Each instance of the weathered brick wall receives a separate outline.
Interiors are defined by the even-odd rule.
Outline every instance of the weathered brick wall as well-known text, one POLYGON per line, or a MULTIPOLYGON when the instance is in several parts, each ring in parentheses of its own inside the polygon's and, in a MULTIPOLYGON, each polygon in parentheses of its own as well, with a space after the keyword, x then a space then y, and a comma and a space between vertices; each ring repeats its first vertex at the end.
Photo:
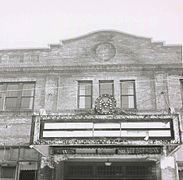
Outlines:
MULTIPOLYGON (((117 101, 117 107, 120 107, 120 80, 131 79, 136 80, 136 94, 137 110, 142 112, 147 111, 147 112, 166 111, 168 110, 168 105, 175 108, 176 112, 182 110, 181 88, 179 79, 182 76, 174 75, 169 75, 166 73, 160 72, 152 73, 151 71, 137 72, 139 71, 113 72, 87 72, 79 71, 81 72, 65 73, 61 72, 61 73, 50 74, 44 73, 36 73, 32 74, 32 77, 36 82, 35 96, 34 111, 38 113, 41 108, 45 108, 48 113, 62 112, 65 110, 73 110, 77 109, 77 80, 93 80, 93 107, 96 99, 99 95, 99 80, 114 80, 115 93, 115 98, 117 101), (165 94, 161 94, 162 91, 165 94), (168 78, 168 81, 165 80, 168 78)), ((18 114, 9 112, 1 112, 0 135, 0 144, 28 144, 30 139, 30 132, 32 119, 31 117, 32 113, 28 114, 25 112, 18 114)), ((29 79, 31 75, 21 74, 17 74, 18 79, 19 81, 29 79)), ((13 75, 3 75, 6 76, 5 81, 11 79, 12 83, 17 77, 10 77, 13 75)), ((1 81, 3 81, 3 77, 1 77, 1 81)))
POLYGON ((45 92, 45 107, 44 107, 47 111, 52 112, 56 111, 57 107, 57 99, 59 87, 58 86, 58 80, 59 76, 57 75, 49 75, 47 76, 46 77, 45 92))
POLYGON ((13 145, 23 145, 27 144, 28 145, 30 141, 30 134, 32 118, 31 116, 27 116, 23 115, 22 116, 18 116, 14 114, 15 115, 1 115, 0 118, 0 146, 4 146, 4 145, 8 146, 13 145))
MULTIPOLYGON (((17 50, 13 51, 9 50, 0 50, 1 61, 1 65, 6 65, 9 63, 13 65, 25 65, 38 66, 39 64, 46 65, 76 66, 77 65, 95 65, 104 64, 104 62, 97 58, 96 53, 96 49, 98 45, 104 43, 108 43, 113 44, 116 53, 114 57, 110 61, 106 61, 105 64, 135 64, 139 65, 152 64, 162 64, 166 65, 171 64, 171 68, 175 64, 181 64, 181 53, 182 49, 181 46, 163 46, 163 43, 152 43, 150 38, 146 38, 138 37, 122 33, 115 32, 111 31, 100 31, 102 32, 93 33, 89 35, 70 40, 64 41, 59 45, 51 46, 50 49, 39 49, 17 50), (10 62, 9 55, 15 55, 17 54, 24 55, 23 63, 16 60, 10 62), (30 61, 30 54, 36 54, 40 56, 38 62, 30 61)), ((109 52, 107 53, 113 53, 113 51, 109 52)))
POLYGON ((183 85, 183 81, 181 81, 182 77, 179 75, 172 75, 168 76, 168 89, 169 101, 170 107, 172 107, 176 109, 176 110, 180 110, 182 107, 182 95, 183 85))
POLYGON ((24 147, 19 146, 21 147, 5 147, 5 150, 4 147, 0 148, 0 162, 1 160, 10 161, 23 161, 27 160, 32 161, 38 161, 39 156, 37 151, 33 149, 29 149, 24 147))
POLYGON ((60 76, 59 82, 58 103, 58 110, 62 110, 77 109, 77 81, 80 80, 92 80, 93 82, 93 106, 94 108, 94 103, 97 98, 98 98, 99 94, 99 80, 114 80, 114 88, 115 90, 114 95, 117 102, 117 107, 121 107, 120 100, 120 80, 135 80, 136 82, 136 87, 137 109, 140 110, 155 110, 155 92, 153 86, 153 82, 152 78, 148 77, 148 71, 146 76, 142 76, 137 72, 103 72, 105 73, 97 72, 78 72, 68 75, 70 76, 66 75, 60 76))
MULTIPOLYGON (((33 112, 28 115, 24 114, 8 113, 1 112, 0 135, 0 144, 6 143, 13 144, 28 143, 29 139, 31 124, 31 115, 34 112, 38 113, 41 108, 45 108, 48 113, 62 112, 66 110, 73 110, 77 109, 77 80, 93 80, 93 107, 96 99, 99 95, 99 80, 114 80, 114 93, 117 103, 117 107, 120 107, 120 80, 135 80, 136 92, 137 110, 150 112, 163 111, 167 111, 169 105, 179 111, 181 111, 182 107, 181 91, 179 81, 182 76, 181 71, 181 46, 165 46, 161 43, 152 43, 150 39, 137 37, 121 33, 113 32, 99 32, 90 35, 75 39, 63 41, 63 44, 53 45, 49 49, 9 50, 0 50, 1 63, 0 64, 0 82, 10 82, 35 81, 36 83, 34 106, 33 112), (96 49, 98 45, 104 43, 109 43, 114 45, 116 55, 109 60, 102 60, 97 57, 96 49), (8 56, 14 54, 23 54, 24 58, 23 62, 9 62, 8 56), (30 61, 30 54, 39 54, 39 62, 34 62, 30 61)), ((110 56, 114 51, 107 52, 103 49, 104 54, 110 56)))
MULTIPOLYGON (((58 72, 54 74, 44 73, 32 73, 32 79, 36 81, 35 97, 34 108, 34 112, 38 113, 41 108, 45 108, 48 113, 62 112, 65 110, 73 110, 77 109, 77 80, 93 80, 93 107, 96 99, 99 95, 99 80, 114 80, 115 93, 115 98, 117 101, 117 107, 120 107, 120 80, 130 79, 136 80, 136 94, 137 110, 140 111, 154 112, 164 110, 162 111, 167 111, 168 107, 167 103, 172 107, 176 108, 176 111, 180 111, 182 107, 181 92, 179 84, 179 80, 174 81, 171 77, 178 77, 175 75, 169 76, 162 72, 158 72, 154 74, 150 71, 139 72, 137 71, 115 72, 87 72, 79 71, 81 72, 65 73, 61 72, 61 73, 58 72), (166 78, 170 78, 169 79, 167 84, 166 78), (162 91, 165 94, 161 94, 162 91)), ((16 113, 8 113, 2 112, 0 128, 0 144, 6 143, 11 144, 28 143, 29 139, 31 124, 32 119, 31 118, 32 112, 28 115, 24 114, 17 115, 16 113)), ((18 79, 18 81, 27 80, 31 77, 31 74, 16 74, 18 78, 14 77, 10 74, 6 74, 4 80, 4 81, 9 80, 13 81, 18 79)), ((3 81, 3 78, 0 79, 3 81)))

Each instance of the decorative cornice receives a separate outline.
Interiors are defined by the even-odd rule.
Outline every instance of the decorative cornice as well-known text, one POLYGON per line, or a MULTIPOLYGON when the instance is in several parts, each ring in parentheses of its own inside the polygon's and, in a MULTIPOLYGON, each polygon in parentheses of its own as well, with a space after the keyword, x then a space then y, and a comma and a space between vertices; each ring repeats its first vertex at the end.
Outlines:
POLYGON ((40 118, 42 120, 48 121, 50 120, 54 120, 58 121, 63 120, 92 120, 106 120, 104 119, 111 120, 121 120, 119 121, 131 119, 132 120, 150 120, 148 121, 155 120, 167 120, 172 119, 172 116, 168 115, 159 115, 155 114, 147 115, 138 115, 134 114, 122 115, 91 115, 87 114, 79 115, 65 115, 52 114, 48 115, 41 115, 40 118))
POLYGON ((145 64, 147 65, 141 64, 136 65, 132 64, 114 64, 98 65, 78 66, 57 66, 53 65, 47 66, 43 65, 39 64, 41 65, 34 65, 36 66, 30 65, 24 65, 18 66, 14 65, 8 66, 0 66, 0 72, 6 73, 7 72, 51 72, 75 72, 79 71, 80 72, 87 71, 96 72, 100 71, 109 72, 121 72, 133 70, 138 71, 147 71, 170 70, 176 70, 176 71, 180 70, 182 71, 183 69, 181 64, 169 64, 171 65, 163 64, 145 64))
POLYGON ((56 145, 63 146, 72 146, 76 145, 85 146, 102 145, 100 146, 108 145, 106 146, 115 145, 123 145, 121 146, 128 145, 167 145, 180 144, 180 142, 175 140, 156 140, 158 139, 152 140, 148 140, 147 142, 143 140, 136 140, 138 139, 131 140, 120 138, 68 138, 64 138, 60 139, 50 139, 52 140, 46 139, 40 139, 32 144, 39 145, 48 145, 52 146, 56 145))
POLYGON ((62 43, 54 44, 49 44, 49 47, 47 48, 29 48, 11 49, 0 49, 0 53, 21 52, 28 52, 33 51, 33 52, 37 51, 46 52, 51 51, 51 49, 58 48, 60 48, 62 45, 70 43, 81 40, 86 39, 92 36, 99 35, 104 35, 106 38, 106 34, 108 36, 116 36, 114 35, 130 37, 135 39, 139 39, 142 40, 147 41, 152 44, 152 46, 156 47, 167 48, 179 48, 180 50, 182 49, 182 45, 181 44, 171 45, 167 45, 160 41, 161 42, 152 42, 152 38, 139 36, 128 33, 122 32, 123 31, 112 30, 108 29, 110 30, 100 30, 88 33, 89 34, 81 35, 81 36, 69 39, 59 41, 62 43))
POLYGON ((8 53, 15 52, 13 53, 22 52, 20 53, 29 52, 39 52, 37 51, 42 52, 47 52, 51 50, 48 48, 21 48, 19 49, 0 49, 0 53, 8 53))

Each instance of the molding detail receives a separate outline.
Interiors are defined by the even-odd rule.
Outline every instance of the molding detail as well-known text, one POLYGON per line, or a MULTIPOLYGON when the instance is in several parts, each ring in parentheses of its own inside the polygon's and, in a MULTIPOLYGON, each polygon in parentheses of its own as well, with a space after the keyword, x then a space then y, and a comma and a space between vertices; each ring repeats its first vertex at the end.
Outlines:
POLYGON ((106 94, 104 94, 100 96, 96 99, 95 103, 95 107, 97 114, 105 115, 109 115, 114 114, 116 110, 115 111, 116 105, 116 101, 112 95, 106 94))
POLYGON ((79 139, 73 138, 72 139, 64 138, 61 139, 57 138, 59 139, 47 140, 41 139, 35 142, 34 143, 34 144, 39 145, 62 145, 66 146, 77 145, 88 145, 86 146, 95 145, 99 145, 103 146, 106 145, 108 146, 113 145, 111 146, 118 145, 172 145, 179 144, 180 142, 173 140, 148 140, 147 142, 142 140, 130 140, 130 141, 126 139, 126 140, 122 138, 94 138, 90 139, 86 138, 79 139))
POLYGON ((97 45, 95 51, 96 58, 103 61, 107 61, 111 59, 115 56, 116 52, 116 49, 113 44, 106 42, 107 43, 102 43, 97 45))

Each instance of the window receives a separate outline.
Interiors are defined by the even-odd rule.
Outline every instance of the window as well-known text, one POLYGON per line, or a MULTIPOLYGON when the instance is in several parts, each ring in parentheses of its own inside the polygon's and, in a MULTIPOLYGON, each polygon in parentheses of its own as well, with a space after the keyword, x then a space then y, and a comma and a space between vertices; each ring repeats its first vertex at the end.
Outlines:
POLYGON ((24 58, 24 55, 10 55, 9 58, 10 63, 11 62, 16 62, 14 63, 19 62, 23 62, 24 58))
POLYGON ((22 170, 20 171, 19 180, 36 180, 37 178, 36 179, 37 175, 37 171, 33 170, 22 170))
POLYGON ((0 111, 2 109, 3 105, 3 99, 2 101, 3 97, 3 86, 4 85, 0 84, 0 111))
POLYGON ((34 88, 35 84, 31 82, 22 82, 20 83, 0 83, 0 110, 32 110, 33 106, 34 94, 34 88))
POLYGON ((180 79, 180 87, 181 93, 182 103, 182 107, 183 105, 183 79, 180 79))
POLYGON ((114 96, 114 85, 113 80, 100 80, 99 83, 99 94, 100 96, 104 94, 108 94, 114 96))
POLYGON ((32 55, 30 56, 31 58, 31 62, 39 62, 39 55, 32 55))
POLYGON ((15 173, 16 167, 2 167, 1 169, 0 178, 3 178, 14 179, 15 175, 15 173))
POLYGON ((179 170, 179 180, 183 180, 183 170, 179 170))
POLYGON ((92 106, 92 81, 78 81, 78 108, 91 108, 92 106))
POLYGON ((134 109, 136 108, 136 104, 135 89, 135 81, 133 80, 126 80, 124 81, 120 81, 121 97, 121 108, 128 109, 134 109))

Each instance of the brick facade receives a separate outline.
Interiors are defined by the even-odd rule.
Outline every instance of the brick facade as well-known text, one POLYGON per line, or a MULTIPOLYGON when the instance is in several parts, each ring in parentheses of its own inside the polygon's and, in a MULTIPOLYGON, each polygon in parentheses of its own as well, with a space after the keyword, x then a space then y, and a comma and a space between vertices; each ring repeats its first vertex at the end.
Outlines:
MULTIPOLYGON (((95 101, 99 95, 99 80, 114 80, 114 97, 116 100, 117 108, 121 108, 120 91, 120 80, 135 80, 136 102, 136 109, 132 111, 138 114, 151 114, 155 113, 163 114, 167 114, 172 107, 182 118, 182 87, 181 83, 182 75, 182 46, 166 46, 160 42, 153 42, 148 38, 138 37, 124 33, 109 31, 102 31, 89 34, 78 38, 62 41, 58 44, 51 44, 49 48, 39 49, 30 49, 0 50, 0 83, 9 82, 35 82, 34 108, 30 111, 11 111, 1 110, 0 119, 0 143, 1 147, 6 146, 29 146, 31 133, 32 117, 33 114, 39 114, 40 109, 45 109, 46 113, 51 114, 59 114, 67 115, 79 113, 86 110, 78 109, 78 81, 85 80, 91 80, 93 84, 92 105, 94 109, 95 101)), ((51 170, 41 170, 39 179, 43 180, 51 179, 50 175, 46 174, 51 170)), ((180 117, 180 123, 182 133, 183 123, 180 117)))

